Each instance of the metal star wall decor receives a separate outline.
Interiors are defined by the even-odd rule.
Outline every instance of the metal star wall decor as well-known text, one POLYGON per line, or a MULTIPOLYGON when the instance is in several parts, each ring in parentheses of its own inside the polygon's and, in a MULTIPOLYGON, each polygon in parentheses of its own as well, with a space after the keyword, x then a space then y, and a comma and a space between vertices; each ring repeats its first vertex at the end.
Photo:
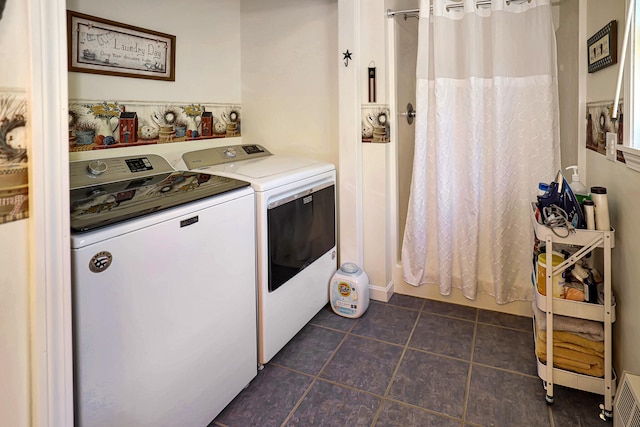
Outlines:
POLYGON ((353 53, 349 52, 348 48, 347 51, 343 53, 343 58, 345 66, 346 68, 348 65, 348 61, 353 59, 352 58, 353 53))

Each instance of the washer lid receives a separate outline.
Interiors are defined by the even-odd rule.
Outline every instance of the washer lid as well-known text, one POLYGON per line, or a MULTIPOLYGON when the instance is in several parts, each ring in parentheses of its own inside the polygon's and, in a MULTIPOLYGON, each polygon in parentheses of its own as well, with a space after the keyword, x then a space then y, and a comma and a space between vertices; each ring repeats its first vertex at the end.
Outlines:
POLYGON ((133 179, 108 183, 73 189, 70 193, 71 210, 70 219, 71 229, 76 232, 83 232, 114 224, 199 200, 214 196, 251 185, 247 182, 232 178, 194 172, 175 171, 175 172, 143 176, 133 179))

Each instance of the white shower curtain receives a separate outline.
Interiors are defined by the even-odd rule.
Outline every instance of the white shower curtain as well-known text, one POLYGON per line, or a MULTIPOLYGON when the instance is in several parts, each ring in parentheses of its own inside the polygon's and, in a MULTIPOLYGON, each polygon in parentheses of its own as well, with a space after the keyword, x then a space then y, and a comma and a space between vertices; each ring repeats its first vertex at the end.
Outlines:
POLYGON ((418 49, 416 137, 411 191, 402 251, 403 274, 406 282, 416 286, 427 284, 439 285, 442 295, 449 295, 453 287, 461 289, 466 298, 475 299, 478 292, 494 295, 498 304, 531 298, 532 245, 533 241, 529 210, 531 201, 535 200, 538 182, 551 180, 560 167, 555 38, 550 0, 511 1, 493 0, 490 5, 477 6, 475 0, 463 0, 464 8, 447 10, 447 6, 460 1, 433 0, 431 14, 429 0, 421 0, 418 49))

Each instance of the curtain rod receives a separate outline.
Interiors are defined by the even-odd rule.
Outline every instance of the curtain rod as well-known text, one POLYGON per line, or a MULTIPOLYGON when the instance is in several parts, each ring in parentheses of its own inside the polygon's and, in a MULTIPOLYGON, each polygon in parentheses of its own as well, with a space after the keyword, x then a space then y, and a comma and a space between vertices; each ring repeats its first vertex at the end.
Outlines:
MULTIPOLYGON (((387 12, 387 17, 393 17, 396 15, 404 15, 406 20, 407 17, 417 17, 421 9, 394 10, 388 9, 387 12)), ((486 5, 490 5, 492 1, 490 0, 476 0, 476 7, 486 5)), ((464 3, 460 3, 456 4, 452 4, 447 6, 447 10, 454 9, 458 9, 464 7, 464 3)), ((529 2, 532 0, 506 0, 507 5, 510 5, 511 2, 516 2, 520 3, 525 1, 529 2)), ((432 6, 430 6, 430 10, 432 10, 432 6)))

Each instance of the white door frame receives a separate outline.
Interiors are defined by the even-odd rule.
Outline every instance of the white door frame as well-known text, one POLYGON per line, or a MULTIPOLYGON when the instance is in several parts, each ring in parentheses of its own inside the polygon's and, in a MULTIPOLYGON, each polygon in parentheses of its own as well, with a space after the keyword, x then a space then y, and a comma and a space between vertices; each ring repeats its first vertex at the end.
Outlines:
POLYGON ((363 265, 363 214, 362 149, 360 125, 361 121, 360 92, 361 61, 360 30, 361 0, 338 0, 338 55, 344 55, 347 51, 353 54, 352 60, 348 61, 339 56, 338 64, 339 103, 338 107, 339 121, 339 156, 338 173, 339 253, 340 263, 348 261, 363 265))
POLYGON ((64 0, 28 0, 30 48, 30 82, 28 86, 29 126, 31 144, 30 157, 30 233, 30 309, 31 353, 31 426, 73 427, 73 377, 71 311, 70 246, 69 213, 68 98, 66 27, 66 4, 64 0))

